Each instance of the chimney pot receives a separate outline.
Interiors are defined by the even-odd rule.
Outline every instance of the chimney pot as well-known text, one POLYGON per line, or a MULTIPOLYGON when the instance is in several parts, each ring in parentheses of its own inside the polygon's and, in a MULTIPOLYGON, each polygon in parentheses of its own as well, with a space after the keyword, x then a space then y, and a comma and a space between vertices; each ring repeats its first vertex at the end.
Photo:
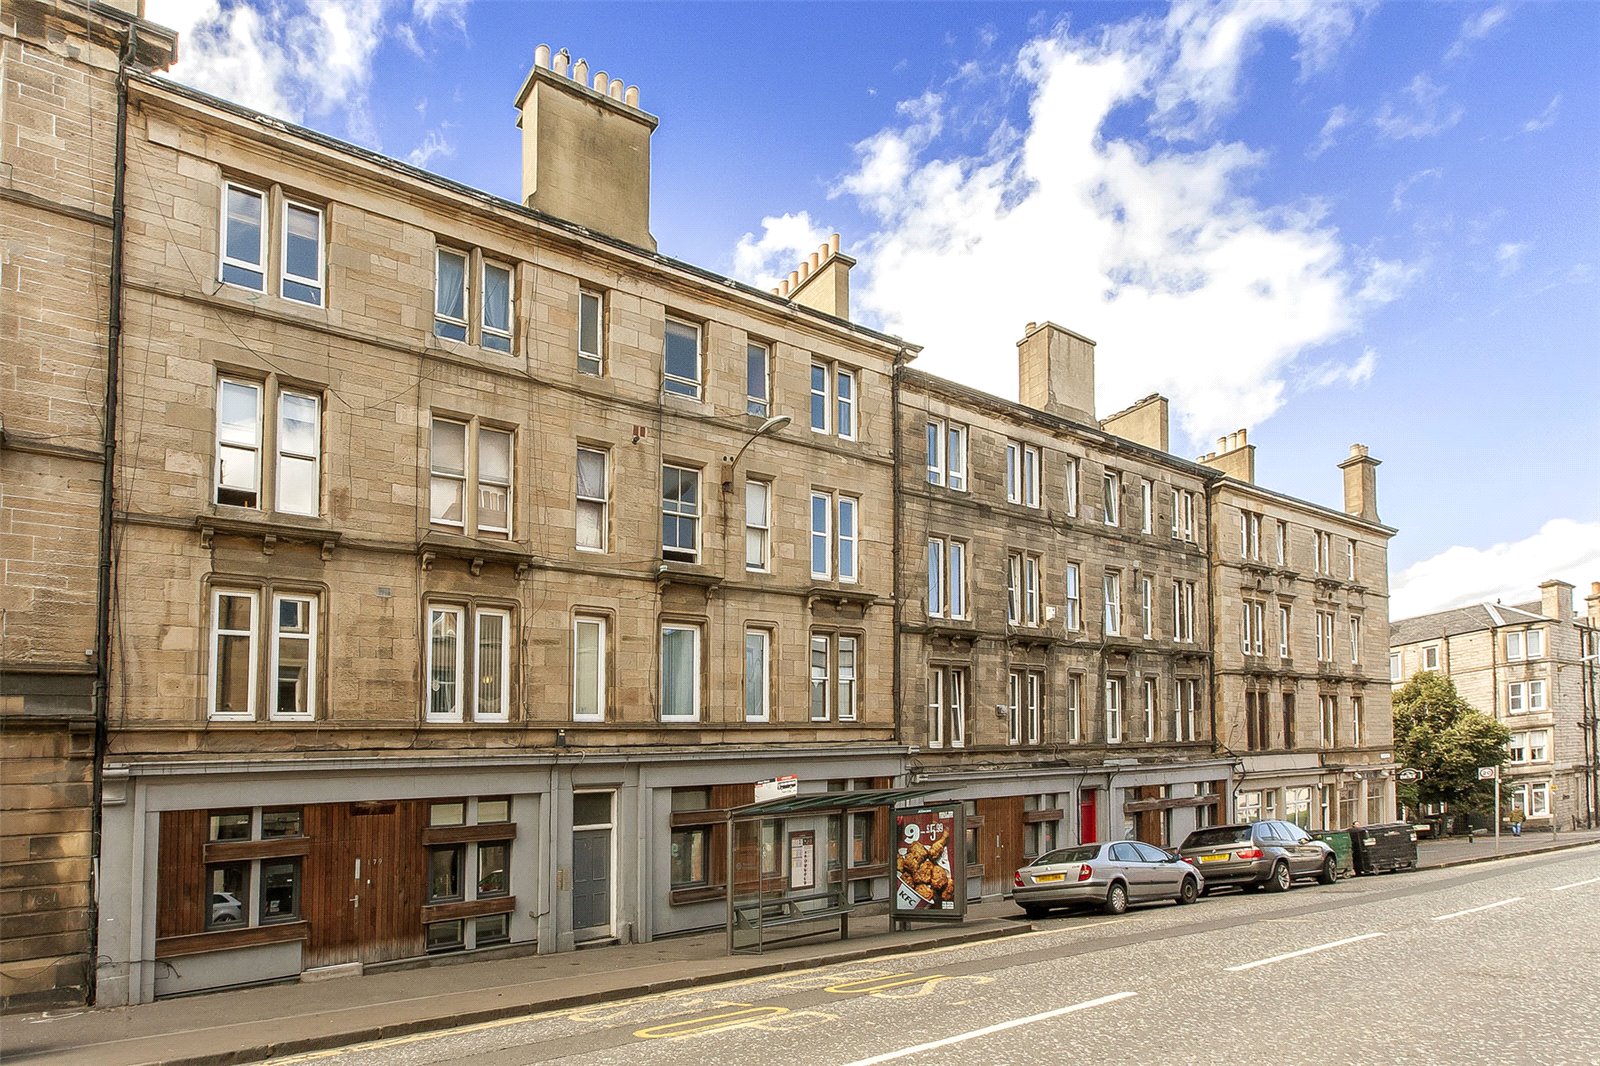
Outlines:
POLYGON ((613 79, 608 90, 608 96, 612 99, 619 102, 623 101, 624 97, 624 88, 621 79, 613 79))
POLYGON ((581 84, 587 84, 589 79, 589 67, 586 58, 579 58, 572 68, 572 75, 573 79, 581 84))
POLYGON ((808 279, 812 271, 812 267, 810 261, 802 261, 798 268, 799 277, 802 280, 808 279))
POLYGON ((829 246, 830 254, 838 254, 840 250, 841 235, 835 231, 829 238, 829 246))
POLYGON ((609 78, 606 72, 602 70, 595 73, 593 77, 592 86, 595 90, 603 95, 607 94, 609 89, 609 78))
POLYGON ((800 278, 798 270, 793 270, 788 277, 788 283, 791 289, 798 285, 800 278))
POLYGON ((556 54, 553 59, 551 68, 555 74, 565 76, 568 74, 570 61, 570 54, 566 48, 562 48, 556 54))
POLYGON ((536 47, 534 62, 535 66, 546 69, 550 68, 551 54, 551 48, 546 44, 541 44, 536 47))
POLYGON ((787 297, 790 291, 790 281, 786 278, 781 280, 779 288, 774 290, 782 296, 787 297))
POLYGON ((629 106, 635 108, 639 108, 639 90, 637 85, 632 85, 627 88, 624 95, 624 102, 629 106))
POLYGON ((815 271, 820 264, 821 259, 821 255, 814 251, 810 256, 808 261, 810 270, 815 271))

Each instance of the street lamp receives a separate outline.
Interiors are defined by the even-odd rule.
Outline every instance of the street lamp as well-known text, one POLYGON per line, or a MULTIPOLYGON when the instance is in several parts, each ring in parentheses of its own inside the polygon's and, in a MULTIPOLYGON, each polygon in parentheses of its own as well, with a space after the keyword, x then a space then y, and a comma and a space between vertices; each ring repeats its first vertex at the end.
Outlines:
POLYGON ((746 449, 757 439, 788 426, 792 420, 791 416, 785 414, 770 417, 753 431, 733 457, 725 460, 722 473, 721 488, 724 494, 732 491, 736 466, 746 449))

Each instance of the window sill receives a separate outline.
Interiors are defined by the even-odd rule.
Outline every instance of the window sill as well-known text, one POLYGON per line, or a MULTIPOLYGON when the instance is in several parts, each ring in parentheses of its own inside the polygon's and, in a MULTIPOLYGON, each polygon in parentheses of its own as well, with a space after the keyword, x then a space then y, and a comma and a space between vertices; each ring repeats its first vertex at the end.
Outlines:
POLYGON ((515 823, 499 822, 477 825, 442 827, 432 827, 424 829, 422 835, 422 844, 427 845, 485 841, 512 840, 518 835, 515 823))
POLYGON ((309 939, 309 928, 304 919, 268 925, 226 930, 212 930, 200 933, 161 938, 157 940, 155 958, 169 958, 309 939))
POLYGON ((435 922, 514 913, 516 909, 516 897, 511 894, 484 899, 426 904, 421 908, 421 921, 426 924, 435 922))
POLYGON ((721 886, 687 886, 671 888, 669 900, 672 905, 684 905, 722 900, 726 898, 725 888, 721 886))
POLYGON ((207 864, 231 861, 307 856, 311 850, 311 841, 309 837, 300 836, 268 840, 210 841, 204 846, 203 859, 207 864))
POLYGON ((217 534, 261 538, 263 554, 272 554, 278 541, 320 545, 323 561, 330 559, 343 534, 333 528, 330 521, 320 518, 284 516, 277 512, 266 512, 226 505, 212 505, 212 511, 196 517, 196 527, 200 533, 202 547, 209 551, 217 534))

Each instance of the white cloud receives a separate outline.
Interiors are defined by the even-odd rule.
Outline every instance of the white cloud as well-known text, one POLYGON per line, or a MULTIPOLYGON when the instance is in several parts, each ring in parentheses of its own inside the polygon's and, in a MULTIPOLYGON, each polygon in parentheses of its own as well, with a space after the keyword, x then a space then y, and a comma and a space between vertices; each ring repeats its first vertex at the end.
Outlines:
POLYGON ((1354 117, 1354 111, 1342 104, 1334 107, 1329 113, 1316 141, 1306 152, 1308 158, 1315 159, 1337 144, 1339 132, 1351 123, 1354 117))
POLYGON ((1370 383, 1377 361, 1377 352, 1369 345, 1354 363, 1327 362, 1307 368, 1302 374, 1299 383, 1299 391, 1309 391, 1342 386, 1352 388, 1370 383))
POLYGON ((1360 261, 1361 283, 1354 295, 1353 302, 1364 309, 1377 307, 1395 301, 1413 284, 1423 276, 1425 269, 1421 264, 1409 264, 1402 261, 1365 258, 1360 261))
POLYGON ((1097 409, 1109 412, 1155 390, 1171 396, 1192 444, 1263 421, 1280 407, 1305 355, 1349 330, 1365 306, 1391 298, 1416 272, 1393 261, 1353 262, 1316 203, 1261 205, 1240 191, 1266 160, 1248 144, 1216 140, 1187 149, 1109 136, 1107 117, 1144 108, 1153 128, 1196 130, 1234 105, 1240 76, 1238 60, 1266 28, 1301 30, 1302 69, 1324 60, 1340 33, 1310 5, 1228 15, 1180 3, 1166 23, 1132 19, 1091 40, 1060 27, 1022 47, 1013 75, 1029 101, 1024 126, 970 154, 946 149, 940 133, 959 128, 962 110, 973 106, 949 85, 902 104, 898 122, 857 144, 857 166, 839 180, 832 194, 856 199, 877 230, 861 242, 856 294, 858 316, 927 346, 917 366, 1002 395, 1015 395, 1014 342, 1028 320, 1055 320, 1100 341, 1097 409))
POLYGON ((1436 181, 1444 176, 1442 168, 1433 167, 1416 172, 1396 184, 1392 193, 1390 209, 1392 213, 1398 213, 1406 206, 1405 197, 1414 186, 1424 180, 1431 179, 1436 181))
POLYGON ((1523 539, 1482 548, 1458 545, 1406 568, 1391 580, 1391 618, 1400 619, 1483 601, 1526 602, 1539 599, 1537 586, 1545 580, 1560 579, 1577 586, 1580 598, 1593 580, 1600 579, 1600 523, 1561 518, 1548 521, 1536 532, 1523 539))
POLYGON ((1562 100, 1562 96, 1558 92, 1538 115, 1526 121, 1521 128, 1523 133, 1532 133, 1541 131, 1550 127, 1555 124, 1562 100))
POLYGON ((818 248, 830 235, 828 230, 810 219, 808 212, 763 218, 761 237, 748 232, 741 237, 735 249, 733 273, 762 288, 772 288, 797 267, 800 261, 818 248))
POLYGON ((455 148, 444 135, 441 129, 429 129, 425 134, 423 141, 407 155, 407 163, 420 168, 426 168, 432 160, 438 157, 450 158, 455 154, 455 148))
POLYGON ((1420 139, 1435 135, 1456 125, 1465 114, 1460 106, 1445 106, 1443 99, 1445 88, 1436 84, 1426 74, 1417 74, 1402 92, 1401 98, 1386 100, 1381 106, 1373 121, 1380 134, 1391 139, 1420 139))
POLYGON ((1505 277, 1517 272, 1521 267, 1523 258, 1532 245, 1527 242, 1505 242, 1498 245, 1495 253, 1501 276, 1505 277))
POLYGON ((412 11, 414 18, 430 26, 439 21, 444 21, 464 31, 466 23, 466 10, 472 0, 413 0, 412 11))
MULTIPOLYGON (((149 0, 146 16, 180 32, 180 58, 167 76, 260 111, 297 123, 338 112, 345 118, 345 135, 364 143, 377 142, 367 102, 375 57, 385 38, 390 13, 402 9, 401 0, 280 0, 262 8, 234 0, 149 0)), ((425 22, 443 20, 459 26, 465 3, 435 0, 416 9, 425 22)), ((403 46, 421 55, 422 46, 408 28, 394 31, 403 46)))
POLYGON ((1457 37, 1445 55, 1445 61, 1453 61, 1461 58, 1469 52, 1471 45, 1487 36, 1510 16, 1510 8, 1506 5, 1500 4, 1483 9, 1465 20, 1458 33, 1457 37))
MULTIPOLYGON (((1160 27, 1160 44, 1165 54, 1160 57, 1154 88, 1155 109, 1151 125, 1169 139, 1193 139, 1209 131, 1217 120, 1233 110, 1240 96, 1239 83, 1242 66, 1258 50, 1260 38, 1269 30, 1285 31, 1296 39, 1302 78, 1327 64, 1354 31, 1357 18, 1371 4, 1300 1, 1221 5, 1186 0, 1173 4, 1160 27)), ((1142 28, 1138 22, 1127 24, 1128 31, 1138 35, 1142 28)))

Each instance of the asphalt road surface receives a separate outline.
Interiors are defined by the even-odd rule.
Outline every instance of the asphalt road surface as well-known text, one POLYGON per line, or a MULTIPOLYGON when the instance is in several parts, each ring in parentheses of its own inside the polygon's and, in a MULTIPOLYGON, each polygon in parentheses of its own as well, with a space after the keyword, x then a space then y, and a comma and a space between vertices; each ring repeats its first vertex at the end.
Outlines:
POLYGON ((554 1062, 573 1066, 711 1064, 870 1066, 893 1062, 925 1064, 1202 1063, 1600 1063, 1600 857, 1585 849, 1459 868, 1360 878, 1273 895, 1219 892, 1193 906, 1154 905, 1115 918, 1068 914, 1039 921, 1030 935, 781 975, 297 1056, 277 1062, 375 1066, 450 1063, 502 1066, 554 1062))

